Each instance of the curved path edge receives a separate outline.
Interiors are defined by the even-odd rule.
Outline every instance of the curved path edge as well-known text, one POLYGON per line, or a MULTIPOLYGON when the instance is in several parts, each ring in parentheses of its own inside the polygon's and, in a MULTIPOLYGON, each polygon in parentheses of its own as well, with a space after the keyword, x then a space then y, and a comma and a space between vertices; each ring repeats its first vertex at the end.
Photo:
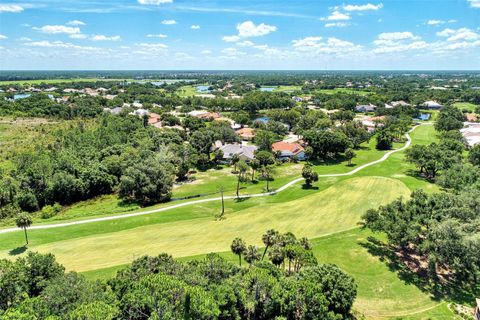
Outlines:
MULTIPOLYGON (((62 223, 39 225, 30 227, 29 230, 35 230, 65 227, 83 224, 120 219, 152 214, 190 205, 221 200, 221 197, 211 198, 191 201, 162 208, 119 215, 109 216, 62 223)), ((352 175, 368 167, 385 161, 393 154, 404 150, 411 146, 412 141, 409 133, 413 132, 419 125, 416 125, 405 134, 407 140, 403 147, 386 152, 380 159, 364 164, 346 173, 332 174, 325 174, 319 175, 319 178, 324 177, 339 177, 352 175)), ((303 180, 303 178, 296 178, 274 191, 264 193, 240 195, 239 197, 233 196, 225 196, 224 199, 235 199, 239 198, 241 199, 257 197, 271 196, 283 191, 293 185, 303 180)), ((18 231, 22 231, 18 228, 8 228, 6 229, 0 230, 0 234, 3 234, 18 231)))

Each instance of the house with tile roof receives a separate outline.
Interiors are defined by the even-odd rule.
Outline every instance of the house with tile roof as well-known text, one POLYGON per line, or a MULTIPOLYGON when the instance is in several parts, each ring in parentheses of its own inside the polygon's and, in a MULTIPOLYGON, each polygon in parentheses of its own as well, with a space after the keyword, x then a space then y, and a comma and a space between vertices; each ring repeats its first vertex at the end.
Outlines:
POLYGON ((306 160, 305 150, 304 149, 300 144, 296 143, 292 143, 281 141, 272 144, 272 151, 279 154, 278 158, 281 160, 291 159, 295 157, 299 160, 306 160))

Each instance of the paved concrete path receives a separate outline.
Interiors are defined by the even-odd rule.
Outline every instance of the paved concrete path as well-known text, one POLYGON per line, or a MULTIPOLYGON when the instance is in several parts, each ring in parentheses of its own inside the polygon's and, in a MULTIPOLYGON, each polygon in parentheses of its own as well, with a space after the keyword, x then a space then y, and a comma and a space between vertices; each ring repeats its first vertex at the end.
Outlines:
MULTIPOLYGON (((30 227, 29 230, 34 230, 56 228, 105 221, 128 218, 156 213, 190 205, 221 200, 221 196, 220 197, 212 198, 190 201, 162 208, 126 214, 95 218, 63 223, 39 225, 30 227)), ((405 150, 411 145, 412 141, 409 133, 415 130, 419 126, 415 126, 410 131, 405 134, 407 141, 402 148, 390 151, 386 153, 379 159, 360 166, 346 173, 332 174, 324 174, 318 176, 320 177, 339 177, 352 175, 368 167, 385 161, 393 154, 405 150)), ((297 178, 279 188, 274 191, 264 193, 245 195, 240 195, 239 198, 248 198, 269 196, 274 195, 305 179, 302 178, 297 178)), ((0 230, 0 234, 8 233, 18 231, 22 231, 18 228, 9 228, 0 230)), ((236 199, 236 196, 225 196, 224 199, 236 199)))

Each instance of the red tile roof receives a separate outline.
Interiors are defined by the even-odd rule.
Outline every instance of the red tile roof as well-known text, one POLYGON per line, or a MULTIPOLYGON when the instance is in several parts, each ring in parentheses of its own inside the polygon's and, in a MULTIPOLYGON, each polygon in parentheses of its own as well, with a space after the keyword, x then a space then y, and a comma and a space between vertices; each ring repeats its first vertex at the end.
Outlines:
POLYGON ((304 148, 300 145, 297 143, 289 143, 281 141, 279 142, 277 142, 272 145, 272 149, 274 152, 279 151, 286 151, 290 152, 295 155, 296 155, 304 151, 304 148))

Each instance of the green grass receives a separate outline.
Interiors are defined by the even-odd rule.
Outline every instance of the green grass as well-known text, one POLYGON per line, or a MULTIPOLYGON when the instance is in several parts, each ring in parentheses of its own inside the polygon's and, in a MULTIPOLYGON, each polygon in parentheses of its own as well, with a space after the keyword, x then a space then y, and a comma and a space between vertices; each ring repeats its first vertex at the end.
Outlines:
POLYGON ((115 81, 115 82, 127 80, 130 81, 134 81, 131 79, 114 79, 94 78, 70 78, 66 79, 47 79, 25 80, 18 80, 4 81, 0 81, 0 86, 5 85, 17 85, 15 84, 24 85, 28 84, 31 85, 37 85, 42 83, 49 84, 69 83, 74 82, 72 83, 83 82, 89 82, 104 81, 106 82, 111 81, 115 81))
MULTIPOLYGON (((313 239, 312 242, 314 254, 320 263, 330 263, 335 264, 355 278, 358 288, 357 298, 353 308, 366 315, 368 319, 382 319, 389 318, 409 320, 434 319, 453 319, 453 314, 448 308, 446 303, 433 300, 429 295, 415 286, 404 281, 394 272, 390 270, 386 262, 368 252, 366 245, 368 237, 374 235, 368 231, 357 228, 352 230, 313 239)), ((106 279, 115 276, 116 272, 127 265, 120 265, 102 269, 84 272, 88 279, 106 279)), ((233 263, 237 263, 237 257, 228 251, 220 252, 223 257, 233 263)), ((179 260, 203 259, 205 254, 180 258, 179 260)), ((381 236, 374 236, 381 239, 381 236)))
POLYGON ((463 102, 457 102, 452 105, 462 110, 465 110, 469 112, 474 112, 477 106, 477 105, 471 103, 463 102))
MULTIPOLYGON (((231 240, 240 235, 249 243, 261 244, 257 236, 270 228, 275 228, 283 232, 290 231, 310 238, 342 231, 356 227, 361 215, 367 210, 389 202, 401 195, 408 196, 410 192, 406 186, 397 180, 378 177, 365 177, 349 179, 338 183, 322 191, 299 199, 277 204, 265 203, 245 207, 244 203, 251 200, 241 201, 237 207, 234 201, 227 202, 226 220, 214 221, 213 216, 218 210, 219 203, 208 203, 188 207, 182 210, 175 210, 175 215, 170 211, 148 216, 76 226, 43 230, 32 230, 30 250, 55 253, 59 262, 70 270, 83 271, 127 263, 138 255, 168 252, 177 257, 228 250, 231 240), (164 222, 118 230, 117 225, 134 220, 143 220, 158 219, 163 216, 170 216, 164 222), (82 234, 72 237, 76 230, 85 230, 82 234), (102 232, 98 232, 99 225, 103 225, 102 232), (64 232, 63 240, 59 241, 59 236, 64 232)), ((7 249, 0 253, 3 257, 9 256, 7 249)), ((3 249, 5 234, 1 238, 3 249)), ((16 233, 17 241, 21 233, 16 233)), ((13 236, 9 234, 5 240, 13 236)))
POLYGON ((358 95, 365 96, 373 93, 368 91, 363 90, 346 88, 336 88, 334 89, 320 89, 315 91, 318 93, 328 94, 343 93, 356 94, 358 95))

